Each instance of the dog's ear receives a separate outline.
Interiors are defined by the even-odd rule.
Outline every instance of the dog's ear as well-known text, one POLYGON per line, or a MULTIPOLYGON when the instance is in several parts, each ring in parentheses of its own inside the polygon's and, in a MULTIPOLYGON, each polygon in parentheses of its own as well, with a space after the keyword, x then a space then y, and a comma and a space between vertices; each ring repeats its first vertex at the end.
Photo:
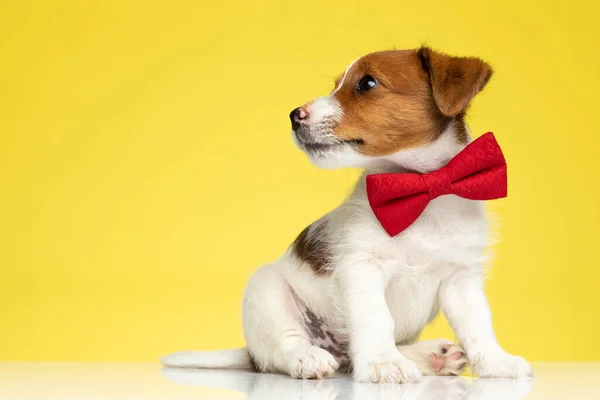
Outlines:
POLYGON ((492 76, 492 68, 482 60, 472 57, 454 57, 434 51, 426 47, 422 47, 417 52, 423 68, 428 75, 435 103, 440 111, 446 116, 453 117, 465 111, 476 94, 482 90, 492 76))

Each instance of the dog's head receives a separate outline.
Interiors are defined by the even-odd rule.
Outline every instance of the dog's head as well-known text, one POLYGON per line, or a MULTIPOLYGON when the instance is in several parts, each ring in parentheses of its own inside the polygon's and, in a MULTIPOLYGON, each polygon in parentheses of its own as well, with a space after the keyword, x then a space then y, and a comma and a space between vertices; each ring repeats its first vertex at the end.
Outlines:
POLYGON ((336 81, 334 90, 327 96, 318 98, 292 111, 290 115, 294 138, 297 144, 317 166, 328 168, 345 167, 365 167, 378 160, 387 159, 398 153, 433 142, 449 127, 454 127, 456 141, 466 141, 468 136, 463 120, 465 112, 474 96, 485 86, 492 74, 492 68, 480 59, 467 57, 454 57, 424 47, 414 50, 395 50, 372 53, 355 60, 336 81))

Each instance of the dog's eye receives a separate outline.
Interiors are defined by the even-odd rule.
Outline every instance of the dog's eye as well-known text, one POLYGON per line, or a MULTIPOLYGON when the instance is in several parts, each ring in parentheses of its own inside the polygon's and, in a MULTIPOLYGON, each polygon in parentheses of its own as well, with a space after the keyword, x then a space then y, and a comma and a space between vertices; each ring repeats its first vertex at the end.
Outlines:
POLYGON ((357 83, 356 86, 356 90, 360 92, 366 92, 370 90, 377 85, 377 81, 376 80, 373 76, 369 75, 366 75, 360 79, 357 83))

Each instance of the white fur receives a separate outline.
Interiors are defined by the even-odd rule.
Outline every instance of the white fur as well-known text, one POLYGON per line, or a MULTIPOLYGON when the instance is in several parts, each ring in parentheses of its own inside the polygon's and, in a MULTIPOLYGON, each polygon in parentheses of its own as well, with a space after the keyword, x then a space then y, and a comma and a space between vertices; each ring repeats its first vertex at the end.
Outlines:
MULTIPOLYGON (((317 275, 289 250, 278 261, 257 270, 246 288, 243 305, 243 323, 249 351, 262 370, 285 372, 294 377, 308 378, 329 376, 337 367, 337 363, 328 352, 312 345, 311 338, 299 320, 293 292, 315 313, 331 323, 349 340, 355 380, 369 382, 417 382, 427 370, 422 360, 431 353, 429 347, 413 344, 426 324, 434 319, 441 306, 475 370, 482 377, 516 378, 531 375, 531 369, 525 360, 508 354, 498 344, 492 328, 491 314, 483 291, 483 280, 488 230, 483 204, 450 195, 434 199, 413 225, 395 237, 389 237, 375 217, 369 205, 365 188, 365 176, 369 173, 415 170, 423 173, 439 169, 466 145, 457 141, 452 126, 432 144, 382 157, 369 157, 359 154, 352 145, 335 146, 328 151, 308 155, 316 164, 322 166, 359 166, 366 169, 351 195, 337 208, 320 219, 325 226, 334 258, 328 275, 317 275)), ((334 98, 328 95, 310 104, 311 123, 318 123, 323 119, 339 120, 342 112, 334 98)), ((205 366, 210 363, 191 360, 188 354, 167 359, 167 364, 173 366, 205 366)), ((238 366, 248 361, 239 356, 232 365, 238 366)), ((202 359, 202 355, 194 354, 194 359, 202 359)), ((224 366, 216 361, 213 366, 224 366)))
POLYGON ((333 118, 338 121, 341 118, 342 112, 341 108, 338 102, 331 96, 323 96, 316 99, 311 102, 305 107, 308 112, 310 116, 309 121, 321 121, 327 118, 333 118))
POLYGON ((334 94, 338 91, 340 90, 340 89, 343 85, 349 71, 360 58, 361 57, 358 58, 352 62, 350 64, 345 71, 342 77, 342 78, 336 87, 333 91, 332 94, 334 94))
MULTIPOLYGON (((333 148, 326 152, 307 152, 307 154, 313 164, 321 168, 330 169, 345 167, 350 167, 363 168, 367 163, 375 161, 372 157, 365 156, 356 151, 352 145, 341 144, 333 148)), ((303 123, 314 126, 318 125, 324 121, 329 121, 336 123, 340 121, 343 115, 343 111, 338 101, 333 96, 336 90, 331 95, 319 97, 305 106, 311 118, 303 123)), ((320 140, 326 142, 339 142, 338 138, 330 132, 320 132, 320 140)), ((302 145, 298 141, 296 135, 292 131, 293 140, 300 148, 304 150, 302 145)))

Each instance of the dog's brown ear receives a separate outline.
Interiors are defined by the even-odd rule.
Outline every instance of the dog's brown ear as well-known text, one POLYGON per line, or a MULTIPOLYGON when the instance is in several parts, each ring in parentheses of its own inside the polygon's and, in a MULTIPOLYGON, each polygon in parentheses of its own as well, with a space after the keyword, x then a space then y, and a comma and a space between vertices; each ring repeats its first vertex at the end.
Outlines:
POLYGON ((428 74, 433 96, 438 109, 446 116, 453 117, 466 110, 469 104, 476 94, 482 90, 492 76, 492 68, 482 60, 472 57, 455 57, 434 51, 426 47, 422 47, 417 52, 423 68, 428 74))

